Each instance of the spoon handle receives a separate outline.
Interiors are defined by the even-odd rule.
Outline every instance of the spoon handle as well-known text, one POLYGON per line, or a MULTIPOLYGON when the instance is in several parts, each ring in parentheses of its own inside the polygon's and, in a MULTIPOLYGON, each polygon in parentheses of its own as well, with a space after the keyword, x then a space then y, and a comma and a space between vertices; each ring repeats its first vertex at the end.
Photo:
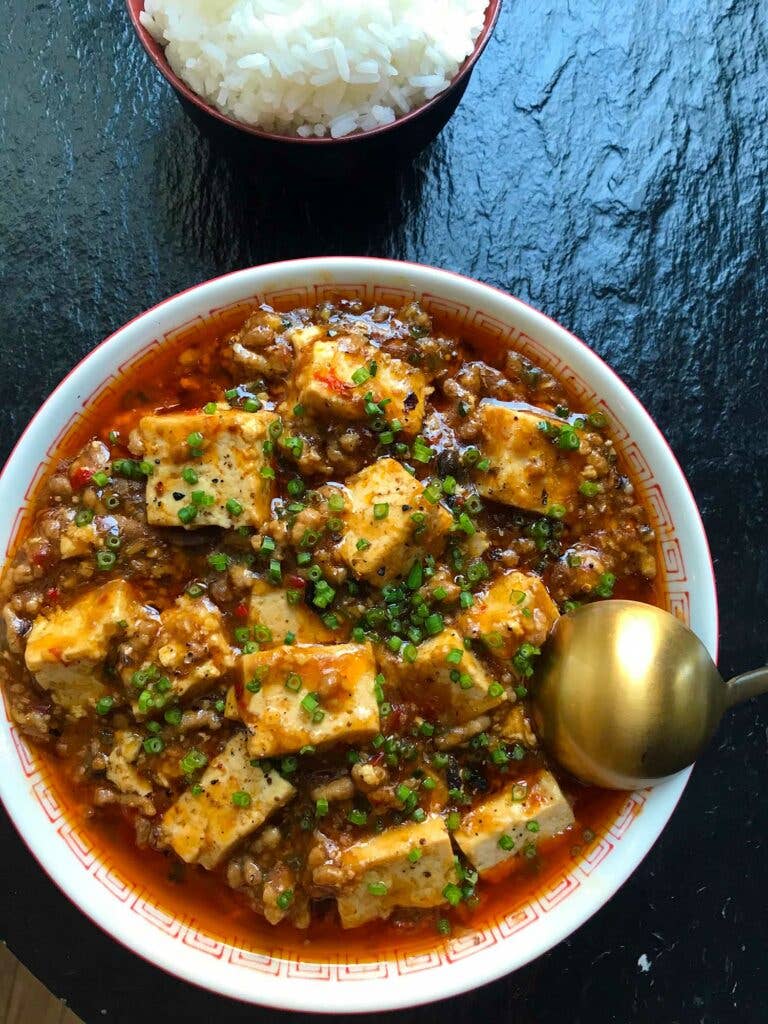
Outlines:
POLYGON ((727 691, 727 701, 729 707, 733 706, 755 696, 768 692, 768 665, 739 675, 731 679, 726 683, 727 691))

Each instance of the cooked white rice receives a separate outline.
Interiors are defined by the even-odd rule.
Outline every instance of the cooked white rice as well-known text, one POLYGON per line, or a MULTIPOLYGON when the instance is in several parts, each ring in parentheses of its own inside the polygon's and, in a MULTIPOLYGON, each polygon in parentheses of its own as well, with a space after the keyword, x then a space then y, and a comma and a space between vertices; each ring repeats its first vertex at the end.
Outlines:
POLYGON ((336 138, 387 124, 444 91, 473 47, 482 27, 488 0, 146 0, 141 22, 164 47, 170 66, 193 90, 225 114, 266 130, 306 137, 330 135, 336 138))

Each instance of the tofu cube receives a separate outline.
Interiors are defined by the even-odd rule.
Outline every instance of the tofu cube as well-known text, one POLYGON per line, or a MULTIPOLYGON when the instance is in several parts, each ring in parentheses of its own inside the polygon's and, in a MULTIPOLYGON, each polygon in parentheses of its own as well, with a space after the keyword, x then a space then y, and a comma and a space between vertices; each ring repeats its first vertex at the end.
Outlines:
POLYGON ((140 605, 130 585, 122 580, 115 580, 86 593, 67 607, 54 610, 49 616, 38 616, 28 634, 25 655, 26 666, 43 688, 49 691, 56 703, 75 717, 81 717, 91 710, 96 701, 108 692, 101 677, 101 670, 113 647, 120 640, 127 639, 143 624, 155 625, 152 613, 140 605))
POLYGON ((325 646, 308 644, 283 646, 245 656, 242 660, 242 680, 238 685, 238 701, 241 718, 249 732, 248 750, 251 757, 268 757, 296 752, 305 745, 319 745, 337 742, 355 743, 367 739, 379 732, 379 714, 374 692, 375 664, 371 645, 348 644, 325 646))
POLYGON ((341 868, 349 879, 338 897, 338 908, 343 928, 352 928, 377 919, 386 919, 396 907, 430 908, 445 903, 443 891, 446 886, 457 881, 454 856, 449 834, 441 817, 433 816, 420 823, 407 823, 387 830, 381 834, 348 847, 341 855, 341 868), (372 894, 368 886, 379 882, 383 890, 380 895, 372 894), (408 855, 413 850, 420 850, 421 858, 411 863, 408 855))
POLYGON ((416 661, 410 665, 397 664, 402 676, 400 686, 404 693, 428 714, 449 725, 462 724, 505 702, 507 698, 504 692, 494 698, 487 692, 494 681, 474 653, 465 649, 461 635, 453 629, 448 629, 419 646, 416 661), (451 679, 451 673, 457 674, 458 678, 451 679), (460 662, 455 660, 460 654, 460 662))
POLYGON ((267 412, 248 413, 233 410, 220 405, 214 414, 186 412, 146 416, 139 422, 139 432, 145 460, 154 465, 154 471, 147 479, 146 494, 147 518, 150 525, 181 527, 192 529, 211 526, 230 528, 245 524, 258 526, 269 519, 275 481, 260 475, 268 463, 262 447, 273 415, 267 412), (186 469, 194 470, 197 481, 190 484, 181 474, 186 469), (203 439, 198 447, 188 442, 201 434, 203 439))
POLYGON ((206 597, 193 598, 183 594, 171 607, 160 614, 161 627, 149 659, 171 682, 170 693, 179 698, 193 697, 209 689, 235 664, 235 654, 223 633, 223 619, 217 607, 206 597))
POLYGON ((568 507, 576 495, 585 458, 578 452, 561 450, 538 426, 544 420, 560 427, 567 423, 548 413, 528 410, 509 403, 484 399, 477 409, 481 432, 481 446, 483 453, 491 462, 491 469, 477 476, 476 484, 480 494, 489 499, 525 510, 544 514, 552 503, 568 507))
POLYGON ((503 660, 513 657, 521 645, 526 642, 538 647, 544 642, 552 626, 559 617, 559 613, 540 577, 512 570, 493 581, 484 593, 476 595, 473 605, 459 618, 459 627, 467 636, 484 641, 490 654, 503 660))
POLYGON ((528 782, 527 792, 523 800, 514 801, 513 796, 517 784, 510 784, 474 808, 463 817, 460 828, 452 834, 464 855, 481 874, 518 855, 530 843, 538 843, 562 832, 571 826, 575 819, 571 808, 551 773, 543 770, 538 776, 528 782))
POLYGON ((106 773, 107 779, 111 782, 124 794, 136 794, 142 796, 149 796, 152 791, 152 787, 148 780, 137 771, 134 764, 141 750, 142 744, 142 736, 136 733, 125 730, 116 732, 115 739, 115 745, 109 755, 106 773))
POLYGON ((389 400, 386 406, 386 419, 399 419, 404 434, 414 436, 421 430, 428 383, 423 373, 409 364, 369 345, 359 335, 347 334, 331 339, 326 336, 300 349, 296 380, 299 402, 317 416, 337 418, 354 421, 366 418, 364 403, 366 394, 370 392, 375 401, 389 400), (369 367, 373 361, 376 365, 376 375, 356 385, 352 377, 359 369, 369 367))
POLYGON ((429 553, 438 555, 444 547, 445 537, 454 522, 451 513, 440 503, 433 504, 424 497, 424 486, 407 472, 398 461, 383 457, 347 480, 347 507, 344 515, 345 533, 336 550, 354 575, 376 586, 382 586, 407 573, 415 560, 429 553), (426 518, 423 528, 412 522, 413 513, 423 514, 426 518), (386 506, 386 515, 376 519, 376 505, 386 506))
POLYGON ((291 799, 295 792, 294 787, 275 772, 264 773, 260 768, 251 764, 244 734, 238 733, 210 763, 200 780, 202 791, 198 796, 187 790, 168 810, 162 820, 163 838, 186 863, 198 863, 209 870, 215 868, 236 845, 260 827, 267 818, 291 799), (248 794, 248 806, 234 805, 232 798, 235 793, 248 794))
POLYGON ((334 641, 334 633, 325 627, 318 615, 302 601, 294 605, 289 604, 285 590, 273 587, 261 580, 256 580, 251 594, 249 620, 250 625, 263 625, 271 631, 272 641, 260 642, 262 647, 278 645, 282 645, 287 634, 292 633, 298 643, 326 643, 334 641))

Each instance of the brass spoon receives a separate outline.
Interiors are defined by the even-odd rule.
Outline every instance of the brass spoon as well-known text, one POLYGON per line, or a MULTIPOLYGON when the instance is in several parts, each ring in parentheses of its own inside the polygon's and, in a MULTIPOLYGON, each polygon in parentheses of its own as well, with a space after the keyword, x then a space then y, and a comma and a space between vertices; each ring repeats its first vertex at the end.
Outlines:
POLYGON ((559 618, 543 650, 531 689, 534 718, 542 741, 555 760, 585 782, 612 789, 633 789, 653 785, 693 763, 710 740, 725 710, 738 703, 768 690, 768 666, 724 681, 701 641, 674 616, 656 607, 627 600, 608 600, 585 605, 559 618))

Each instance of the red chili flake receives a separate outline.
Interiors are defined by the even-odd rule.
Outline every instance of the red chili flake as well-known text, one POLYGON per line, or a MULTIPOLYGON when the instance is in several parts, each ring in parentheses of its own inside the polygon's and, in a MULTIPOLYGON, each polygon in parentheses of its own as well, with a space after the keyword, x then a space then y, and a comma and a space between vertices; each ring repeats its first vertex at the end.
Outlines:
POLYGON ((286 577, 285 584, 288 589, 304 589, 306 586, 306 580, 296 575, 290 575, 286 577))
POLYGON ((93 471, 84 467, 79 467, 70 474, 70 481, 74 489, 82 489, 90 483, 93 475, 93 471))
POLYGON ((243 618, 243 619, 248 617, 248 609, 246 605, 242 602, 238 604, 234 610, 234 614, 239 618, 243 618))
POLYGON ((46 596, 50 601, 55 602, 59 599, 60 593, 59 589, 56 587, 50 587, 46 592, 46 596))
POLYGON ((333 392, 343 397, 348 397, 351 393, 352 389, 352 385, 341 380, 333 371, 326 374, 315 374, 315 379, 326 385, 333 392))

